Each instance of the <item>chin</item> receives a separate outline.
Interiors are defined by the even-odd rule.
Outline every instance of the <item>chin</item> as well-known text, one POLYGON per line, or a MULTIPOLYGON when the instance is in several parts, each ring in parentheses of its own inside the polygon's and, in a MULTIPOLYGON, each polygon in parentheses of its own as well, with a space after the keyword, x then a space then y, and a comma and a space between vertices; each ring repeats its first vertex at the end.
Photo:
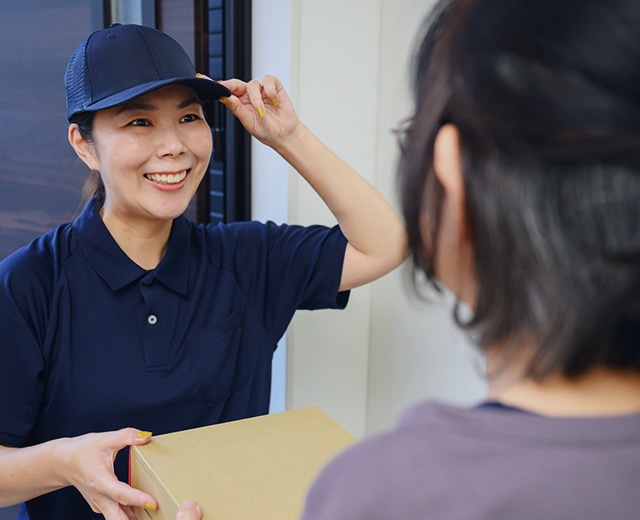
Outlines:
POLYGON ((185 203, 175 204, 167 204, 160 208, 157 208, 153 213, 158 219, 163 220, 172 220, 182 215, 186 210, 189 204, 189 200, 185 203))
POLYGON ((187 208, 187 206, 185 206, 178 210, 168 212, 167 211, 163 217, 163 219, 168 220, 173 220, 183 215, 187 208))

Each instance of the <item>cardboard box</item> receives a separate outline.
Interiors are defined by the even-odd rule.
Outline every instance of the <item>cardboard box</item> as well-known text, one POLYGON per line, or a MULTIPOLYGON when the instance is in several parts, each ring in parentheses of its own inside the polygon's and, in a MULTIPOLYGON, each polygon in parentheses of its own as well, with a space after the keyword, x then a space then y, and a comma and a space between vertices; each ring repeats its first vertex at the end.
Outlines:
POLYGON ((297 520, 300 516, 308 488, 319 471, 331 458, 356 439, 316 406, 284 412, 163 435, 154 436, 149 444, 131 448, 130 463, 130 482, 132 486, 149 493, 159 502, 159 508, 157 512, 135 509, 138 520, 173 520, 182 502, 190 497, 197 500, 203 508, 204 520, 297 520))

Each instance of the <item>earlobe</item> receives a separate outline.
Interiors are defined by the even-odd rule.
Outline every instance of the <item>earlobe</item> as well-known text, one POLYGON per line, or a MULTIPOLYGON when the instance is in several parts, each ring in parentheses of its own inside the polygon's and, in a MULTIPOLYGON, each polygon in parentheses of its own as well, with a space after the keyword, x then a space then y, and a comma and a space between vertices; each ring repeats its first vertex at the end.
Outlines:
POLYGON ((89 141, 82 137, 78 126, 76 123, 72 123, 69 127, 68 132, 68 138, 69 142, 80 159, 92 170, 99 171, 99 166, 93 147, 89 141))

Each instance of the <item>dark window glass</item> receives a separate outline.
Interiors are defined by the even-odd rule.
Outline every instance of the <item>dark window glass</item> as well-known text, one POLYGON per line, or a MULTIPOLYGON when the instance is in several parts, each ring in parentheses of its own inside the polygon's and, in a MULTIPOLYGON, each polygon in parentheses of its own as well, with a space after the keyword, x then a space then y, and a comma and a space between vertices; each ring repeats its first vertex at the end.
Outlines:
MULTIPOLYGON (((203 183, 199 200, 199 218, 204 221, 215 223, 248 220, 250 216, 250 137, 237 121, 220 107, 216 107, 215 113, 214 138, 215 152, 210 165, 208 178, 203 183)), ((200 65, 207 68, 208 75, 215 79, 238 78, 246 81, 250 79, 251 67, 250 51, 251 47, 251 0, 208 0, 206 11, 202 13, 203 27, 202 47, 200 51, 200 65)))
POLYGON ((3 0, 0 4, 0 140, 0 154, 2 161, 0 174, 0 259, 27 243, 33 238, 63 222, 71 220, 80 205, 81 189, 88 169, 79 160, 68 143, 65 98, 63 79, 68 59, 77 45, 92 29, 93 20, 92 3, 85 0, 58 0, 54 5, 37 0, 3 0))

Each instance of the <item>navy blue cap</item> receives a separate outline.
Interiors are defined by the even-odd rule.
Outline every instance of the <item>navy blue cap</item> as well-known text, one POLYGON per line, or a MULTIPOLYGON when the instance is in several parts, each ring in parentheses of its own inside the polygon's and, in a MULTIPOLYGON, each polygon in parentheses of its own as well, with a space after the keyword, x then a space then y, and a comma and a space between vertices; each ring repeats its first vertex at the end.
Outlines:
POLYGON ((195 67, 182 47, 171 37, 153 28, 131 24, 115 24, 109 28, 96 31, 86 38, 76 49, 70 59, 65 76, 65 84, 67 99, 67 116, 69 120, 77 113, 110 108, 161 87, 176 83, 194 88, 202 101, 210 101, 231 95, 230 91, 220 83, 204 78, 197 78, 195 67))

